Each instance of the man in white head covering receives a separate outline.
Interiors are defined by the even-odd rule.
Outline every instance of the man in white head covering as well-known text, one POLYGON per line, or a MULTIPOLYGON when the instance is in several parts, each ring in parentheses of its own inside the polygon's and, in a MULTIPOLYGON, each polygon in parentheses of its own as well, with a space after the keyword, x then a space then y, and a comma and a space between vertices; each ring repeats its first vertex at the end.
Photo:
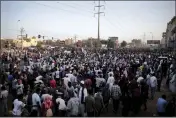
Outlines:
POLYGON ((58 112, 59 115, 57 116, 64 117, 65 117, 66 109, 66 105, 64 99, 62 98, 63 94, 64 93, 58 92, 58 91, 57 89, 56 93, 58 96, 56 100, 56 104, 58 105, 58 110, 59 114, 58 112))
POLYGON ((140 75, 139 76, 137 80, 138 84, 139 83, 143 80, 145 79, 140 75))
POLYGON ((151 73, 151 76, 149 80, 149 85, 151 92, 151 99, 153 99, 157 88, 158 82, 157 84, 157 79, 154 75, 154 73, 151 73))
POLYGON ((67 89, 68 87, 68 82, 70 82, 70 79, 67 74, 63 79, 64 80, 64 84, 66 87, 67 89))
POLYGON ((107 83, 108 85, 109 83, 109 89, 111 90, 112 85, 114 84, 115 80, 112 74, 113 73, 111 73, 108 78, 107 83))
POLYGON ((79 91, 79 95, 80 107, 81 116, 84 117, 85 103, 85 98, 88 94, 87 95, 87 90, 84 86, 84 81, 79 82, 81 83, 81 87, 79 91))

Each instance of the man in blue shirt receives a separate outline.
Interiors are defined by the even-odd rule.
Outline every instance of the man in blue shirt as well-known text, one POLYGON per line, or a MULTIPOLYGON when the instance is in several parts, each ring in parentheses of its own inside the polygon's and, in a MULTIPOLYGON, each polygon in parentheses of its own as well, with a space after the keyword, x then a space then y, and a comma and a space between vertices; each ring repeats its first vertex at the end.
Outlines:
POLYGON ((12 86, 12 84, 13 76, 11 71, 9 75, 8 76, 9 86, 9 90, 10 94, 11 92, 12 88, 11 90, 12 86))
POLYGON ((159 116, 165 116, 165 110, 167 103, 166 99, 166 95, 162 95, 162 97, 160 98, 158 98, 157 103, 157 112, 159 116))

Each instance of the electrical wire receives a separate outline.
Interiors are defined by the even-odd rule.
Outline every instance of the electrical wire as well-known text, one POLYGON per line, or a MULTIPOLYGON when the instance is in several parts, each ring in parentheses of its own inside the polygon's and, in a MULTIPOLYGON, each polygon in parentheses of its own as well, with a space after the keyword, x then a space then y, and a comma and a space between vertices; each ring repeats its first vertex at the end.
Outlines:
MULTIPOLYGON (((56 3, 64 5, 70 7, 71 7, 75 9, 78 9, 77 7, 70 5, 62 2, 58 2, 56 3)), ((92 14, 93 12, 86 9, 86 10, 82 8, 79 8, 79 10, 81 9, 87 12, 92 14)), ((78 4, 77 6, 79 6, 78 4)), ((81 5, 80 4, 80 6, 81 6, 81 5)))
POLYGON ((113 27, 117 30, 117 28, 124 34, 126 34, 122 29, 115 24, 110 21, 107 17, 104 17, 107 22, 113 27))
POLYGON ((33 2, 33 3, 43 6, 53 9, 56 9, 61 10, 66 12, 79 14, 83 16, 89 17, 89 18, 91 17, 84 14, 80 13, 67 10, 57 7, 49 6, 51 5, 46 5, 41 3, 35 2, 33 2))
MULTIPOLYGON (((123 26, 122 23, 121 23, 117 21, 115 22, 118 23, 119 27, 121 27, 122 30, 124 28, 127 29, 126 26, 123 26)), ((106 6, 106 10, 107 8, 110 12, 114 12, 110 9, 110 6, 109 8, 107 3, 106 6)), ((121 18, 116 16, 116 15, 112 15, 115 17, 119 19, 121 18)))
POLYGON ((19 31, 21 30, 13 29, 4 29, 7 30, 15 31, 19 31))

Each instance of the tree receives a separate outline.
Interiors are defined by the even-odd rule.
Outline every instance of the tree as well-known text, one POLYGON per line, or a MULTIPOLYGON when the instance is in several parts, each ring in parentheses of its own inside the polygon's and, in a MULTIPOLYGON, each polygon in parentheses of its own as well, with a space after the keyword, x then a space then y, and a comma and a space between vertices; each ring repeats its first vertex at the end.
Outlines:
POLYGON ((122 41, 121 46, 122 47, 126 47, 127 43, 126 41, 122 41))
POLYGON ((108 43, 108 41, 106 40, 100 40, 101 44, 107 45, 108 43))
POLYGON ((85 43, 86 47, 92 48, 91 47, 91 40, 86 40, 85 43))
POLYGON ((30 42, 32 40, 29 38, 24 38, 23 40, 27 41, 25 42, 30 42))
POLYGON ((38 41, 36 46, 39 48, 43 47, 42 46, 42 42, 38 41))
POLYGON ((36 39, 35 35, 34 37, 33 35, 32 39, 36 39))
POLYGON ((107 48, 114 48, 115 46, 115 45, 114 41, 110 40, 108 40, 107 44, 107 48))

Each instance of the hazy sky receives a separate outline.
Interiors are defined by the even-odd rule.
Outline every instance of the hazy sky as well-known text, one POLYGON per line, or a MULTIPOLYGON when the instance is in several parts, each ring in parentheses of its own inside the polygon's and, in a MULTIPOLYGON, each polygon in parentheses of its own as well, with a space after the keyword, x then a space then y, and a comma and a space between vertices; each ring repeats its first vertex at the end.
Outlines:
MULTIPOLYGON (((97 11, 97 7, 94 12, 94 7, 99 2, 87 1, 59 1, 59 3, 56 1, 44 1, 46 2, 38 1, 1 1, 1 38, 15 38, 19 32, 20 27, 24 27, 26 33, 30 36, 36 36, 39 34, 47 36, 61 39, 74 37, 74 35, 77 35, 78 39, 82 38, 93 37, 97 37, 97 15, 95 18, 93 14, 97 11), (20 20, 20 22, 16 21, 20 20)), ((146 32, 146 40, 152 38, 151 32, 153 32, 154 39, 159 40, 161 39, 162 34, 166 29, 167 24, 175 14, 175 1, 112 1, 107 1, 105 2, 101 1, 101 4, 106 6, 101 8, 101 12, 105 12, 105 16, 101 13, 100 24, 100 38, 107 38, 111 36, 118 36, 120 41, 124 40, 129 41, 134 38, 138 38, 143 39, 144 32, 146 32)))

